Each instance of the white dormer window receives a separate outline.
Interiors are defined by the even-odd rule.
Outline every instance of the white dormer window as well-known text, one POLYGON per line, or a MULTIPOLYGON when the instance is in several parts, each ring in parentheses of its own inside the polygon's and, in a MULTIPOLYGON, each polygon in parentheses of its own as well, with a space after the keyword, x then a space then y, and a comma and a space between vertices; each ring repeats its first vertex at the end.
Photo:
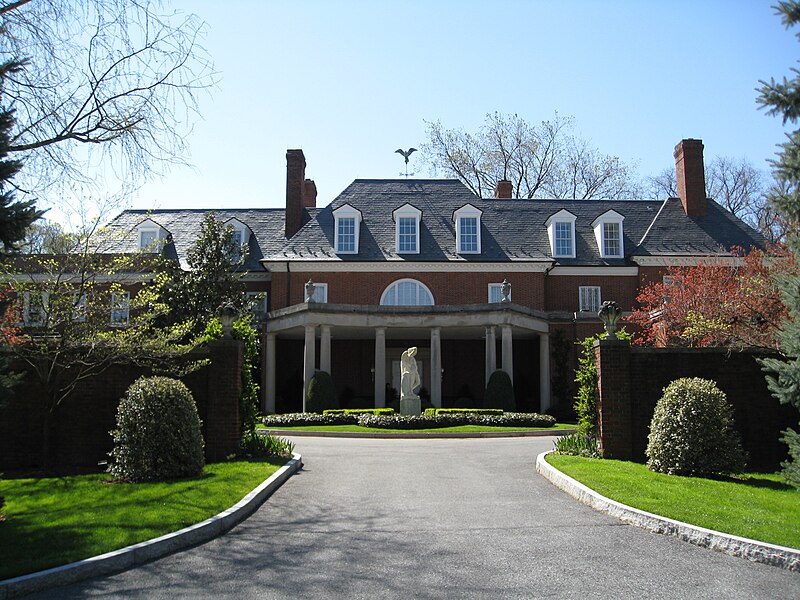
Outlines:
POLYGON ((165 229, 150 219, 147 219, 138 225, 136 229, 138 240, 138 247, 139 251, 149 253, 160 253, 167 237, 167 233, 165 229))
POLYGON ((362 213, 348 204, 346 204, 333 211, 334 221, 334 245, 336 254, 357 254, 359 251, 359 237, 360 225, 362 218, 362 213))
POLYGON ((422 212, 410 204, 406 204, 394 210, 392 215, 396 225, 396 252, 399 254, 418 254, 420 250, 420 245, 419 241, 420 233, 420 224, 422 212))
POLYGON ((623 231, 623 224, 624 216, 611 209, 597 218, 592 224, 601 258, 622 258, 624 254, 623 231))
POLYGON ((247 225, 237 219, 233 218, 225 222, 223 225, 232 227, 232 231, 230 245, 230 258, 235 262, 242 260, 249 246, 249 242, 251 231, 247 225))
POLYGON ((549 218, 546 223, 552 256, 558 258, 575 258, 576 254, 575 245, 575 226, 576 216, 566 210, 561 210, 549 218))
POLYGON ((482 211, 471 205, 470 203, 453 212, 453 221, 455 225, 456 235, 456 245, 457 253, 462 254, 479 254, 481 251, 481 235, 480 237, 482 211))

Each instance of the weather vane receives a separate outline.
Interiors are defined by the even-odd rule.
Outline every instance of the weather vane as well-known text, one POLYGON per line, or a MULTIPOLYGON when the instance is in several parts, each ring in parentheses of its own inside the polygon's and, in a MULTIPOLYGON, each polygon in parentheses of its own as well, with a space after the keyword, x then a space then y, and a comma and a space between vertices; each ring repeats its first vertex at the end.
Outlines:
POLYGON ((412 147, 405 151, 399 148, 394 152, 400 154, 405 158, 405 173, 399 173, 399 175, 407 177, 414 176, 415 173, 408 173, 408 168, 409 156, 414 152, 418 150, 412 147))

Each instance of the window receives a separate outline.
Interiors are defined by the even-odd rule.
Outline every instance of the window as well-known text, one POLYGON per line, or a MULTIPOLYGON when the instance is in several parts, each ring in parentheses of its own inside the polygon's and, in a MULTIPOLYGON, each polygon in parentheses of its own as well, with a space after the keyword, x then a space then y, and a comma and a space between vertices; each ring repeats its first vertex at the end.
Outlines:
POLYGON ((393 215, 396 225, 396 253, 401 254, 407 253, 414 254, 419 253, 419 231, 422 212, 408 203, 393 211, 393 215))
MULTIPOLYGON (((503 283, 490 283, 488 286, 488 303, 501 303, 503 298, 501 288, 503 283)), ((513 294, 509 293, 509 299, 510 301, 513 294)))
POLYGON ((130 300, 130 292, 117 292, 112 293, 111 304, 111 325, 117 326, 127 325, 129 320, 130 300))
POLYGON ((581 286, 579 289, 579 311, 584 312, 598 312, 601 305, 601 288, 596 286, 581 286))
POLYGON ((569 258, 575 258, 575 226, 576 216, 566 210, 562 210, 552 216, 545 222, 548 232, 548 237, 550 242, 552 257, 569 258))
POLYGON ((144 229, 140 230, 139 241, 139 250, 145 252, 156 252, 158 249, 159 236, 157 230, 153 229, 144 229))
POLYGON ((615 211, 609 210, 594 221, 592 225, 594 229, 599 251, 602 258, 621 258, 624 256, 623 223, 624 217, 615 211))
POLYGON ((256 292, 248 291, 246 294, 248 305, 253 316, 253 320, 258 323, 264 320, 267 310, 267 294, 264 292, 256 292))
POLYGON ((72 320, 75 322, 86 322, 87 303, 86 305, 87 299, 86 294, 73 293, 72 296, 72 320))
POLYGON ((24 297, 23 323, 27 326, 32 327, 42 326, 46 324, 48 316, 49 294, 45 292, 25 292, 24 297))
POLYGON ((392 283, 384 292, 381 298, 380 304, 391 306, 429 306, 434 304, 433 298, 429 289, 423 284, 415 280, 409 279, 404 279, 392 283))
POLYGON ((233 263, 237 263, 241 262, 247 257, 250 231, 246 225, 237 219, 233 218, 225 222, 225 226, 232 228, 229 252, 229 257, 233 263))
POLYGON ((312 298, 312 302, 321 303, 327 303, 327 297, 328 283, 314 283, 315 289, 312 298))
POLYGON ((334 220, 334 242, 335 252, 339 254, 355 254, 359 252, 359 226, 362 219, 360 211, 347 204, 346 204, 333 211, 334 220))
POLYGON ((456 230, 456 249, 459 254, 477 254, 481 252, 481 239, 480 235, 482 211, 471 205, 468 204, 453 212, 453 220, 456 230))

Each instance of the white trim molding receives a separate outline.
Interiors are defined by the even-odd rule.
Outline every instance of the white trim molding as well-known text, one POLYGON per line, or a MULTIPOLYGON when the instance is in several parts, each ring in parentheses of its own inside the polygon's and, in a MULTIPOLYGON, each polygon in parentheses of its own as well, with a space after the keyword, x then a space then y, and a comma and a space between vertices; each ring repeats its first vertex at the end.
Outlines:
POLYGON ((598 266, 556 266, 548 272, 548 276, 579 276, 583 277, 590 276, 614 276, 637 277, 639 273, 639 268, 635 266, 633 267, 628 266, 624 267, 598 266))
POLYGON ((499 262, 472 262, 452 261, 430 262, 413 262, 396 259, 392 260, 365 262, 334 260, 321 261, 316 260, 298 261, 262 260, 262 264, 271 272, 401 272, 405 273, 422 272, 537 272, 544 273, 553 265, 553 260, 537 261, 499 262))
POLYGON ((720 255, 671 255, 649 256, 635 256, 631 257, 632 261, 642 267, 661 267, 684 266, 695 266, 712 262, 716 264, 728 266, 737 266, 741 265, 741 258, 726 254, 720 255))

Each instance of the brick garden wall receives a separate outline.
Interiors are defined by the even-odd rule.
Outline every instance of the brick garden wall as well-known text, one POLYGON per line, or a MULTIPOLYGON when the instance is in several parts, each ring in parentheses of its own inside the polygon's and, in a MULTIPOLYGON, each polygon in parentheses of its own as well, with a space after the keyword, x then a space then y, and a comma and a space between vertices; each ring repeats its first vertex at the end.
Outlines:
POLYGON ((649 427, 656 403, 662 394, 662 390, 673 380, 683 377, 700 377, 715 381, 720 389, 725 392, 734 409, 734 418, 745 448, 750 456, 750 468, 774 470, 787 455, 786 445, 779 441, 780 431, 789 427, 797 428, 798 414, 791 406, 782 405, 769 393, 763 372, 756 359, 764 354, 756 352, 729 352, 721 349, 633 348, 625 344, 601 343, 596 349, 601 400, 598 408, 601 444, 608 455, 644 461, 649 427))

